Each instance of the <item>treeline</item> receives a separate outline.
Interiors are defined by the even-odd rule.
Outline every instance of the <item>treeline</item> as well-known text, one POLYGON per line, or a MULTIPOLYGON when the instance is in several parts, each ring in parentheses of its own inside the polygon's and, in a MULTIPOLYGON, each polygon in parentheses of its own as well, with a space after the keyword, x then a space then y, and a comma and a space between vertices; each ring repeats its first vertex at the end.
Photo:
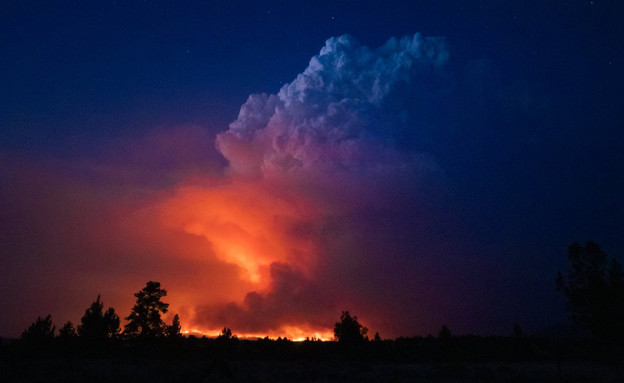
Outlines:
POLYGON ((121 319, 112 306, 106 310, 99 294, 96 299, 86 310, 77 327, 69 320, 59 329, 57 337, 55 333, 56 327, 53 323, 50 315, 39 317, 21 334, 20 341, 28 345, 39 346, 44 346, 58 339, 58 343, 83 343, 91 345, 108 342, 119 339, 129 340, 138 339, 176 338, 181 336, 181 329, 179 315, 174 315, 172 324, 165 324, 161 315, 167 313, 169 304, 163 302, 162 298, 167 295, 167 291, 161 287, 159 282, 149 281, 142 290, 134 294, 136 302, 129 316, 125 318, 126 322, 123 332, 121 328, 121 319))
POLYGON ((624 280, 620 265, 613 259, 609 259, 595 242, 587 242, 584 246, 574 243, 568 248, 569 270, 567 274, 558 273, 556 285, 566 299, 569 313, 573 323, 586 331, 587 336, 574 338, 553 332, 535 336, 527 336, 517 324, 508 336, 487 337, 471 336, 456 336, 444 325, 436 337, 402 337, 392 340, 382 340, 378 333, 369 338, 368 329, 360 323, 357 317, 344 310, 334 326, 334 342, 321 342, 314 339, 298 342, 280 338, 273 340, 268 337, 254 341, 240 340, 226 326, 216 339, 191 336, 182 336, 179 317, 175 315, 171 323, 165 323, 162 318, 170 306, 162 300, 168 293, 158 282, 149 281, 143 289, 134 294, 136 301, 122 330, 121 319, 112 307, 105 310, 100 296, 88 307, 77 326, 68 320, 59 330, 58 334, 50 316, 40 317, 25 330, 18 341, 2 345, 2 352, 18 355, 69 355, 110 354, 121 355, 142 354, 180 356, 199 356, 249 358, 331 358, 337 356, 351 358, 369 358, 410 361, 419 360, 445 360, 468 361, 473 359, 488 360, 544 360, 562 358, 592 358, 606 355, 622 357, 624 353, 624 280))
POLYGON ((514 326, 513 333, 510 337, 497 337, 453 336, 447 325, 442 327, 437 337, 403 337, 392 340, 382 340, 378 333, 369 339, 368 329, 356 317, 345 310, 334 325, 334 341, 328 342, 311 339, 301 342, 294 342, 285 338, 271 339, 267 337, 252 341, 239 339, 225 326, 217 338, 182 336, 178 314, 169 325, 161 319, 170 306, 162 300, 168 293, 158 282, 149 281, 144 288, 135 294, 136 301, 122 330, 121 319, 112 307, 105 309, 100 296, 88 307, 76 327, 70 320, 59 329, 58 334, 50 316, 40 317, 23 332, 19 340, 3 347, 3 353, 13 358, 31 357, 74 358, 109 357, 130 359, 140 357, 176 359, 183 358, 189 359, 296 360, 320 360, 324 361, 336 359, 394 361, 471 361, 478 355, 480 359, 501 360, 554 359, 558 352, 555 343, 525 336, 519 326, 514 326))
POLYGON ((613 357, 620 358, 622 353, 613 353, 614 349, 605 349, 601 343, 591 338, 558 338, 545 335, 529 336, 522 334, 511 334, 507 336, 497 336, 453 335, 449 332, 442 331, 436 336, 399 337, 395 339, 365 338, 359 342, 324 341, 313 339, 294 341, 284 338, 273 339, 266 337, 253 340, 241 339, 223 332, 216 338, 190 335, 186 336, 142 338, 109 337, 95 341, 82 338, 78 335, 69 338, 58 336, 43 342, 33 342, 22 339, 3 345, 0 350, 4 360, 31 358, 82 360, 91 358, 125 360, 149 359, 153 360, 220 361, 303 361, 329 363, 343 361, 354 361, 368 363, 426 363, 430 362, 455 363, 472 363, 538 361, 556 363, 563 360, 602 360, 613 357))

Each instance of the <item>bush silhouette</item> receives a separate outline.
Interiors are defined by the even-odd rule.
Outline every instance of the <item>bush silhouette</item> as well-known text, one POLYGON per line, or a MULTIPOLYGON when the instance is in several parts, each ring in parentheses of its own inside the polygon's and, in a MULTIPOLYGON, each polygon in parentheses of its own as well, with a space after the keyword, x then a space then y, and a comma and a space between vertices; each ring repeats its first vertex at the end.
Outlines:
POLYGON ((226 341, 230 340, 235 338, 236 337, 232 335, 232 332, 230 328, 224 327, 220 333, 217 337, 217 340, 226 341))

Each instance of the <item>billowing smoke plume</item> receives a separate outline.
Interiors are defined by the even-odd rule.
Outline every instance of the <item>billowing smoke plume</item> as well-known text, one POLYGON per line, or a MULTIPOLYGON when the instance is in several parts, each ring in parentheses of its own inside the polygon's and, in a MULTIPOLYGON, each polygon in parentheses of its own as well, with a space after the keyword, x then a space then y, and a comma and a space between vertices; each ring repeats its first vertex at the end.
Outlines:
POLYGON ((440 91, 432 88, 437 84, 436 74, 446 62, 448 56, 442 39, 422 38, 419 34, 399 40, 392 39, 379 49, 373 50, 358 44, 355 39, 347 35, 327 40, 319 55, 312 58, 307 68, 292 82, 283 86, 277 95, 256 94, 251 96, 241 109, 238 119, 230 125, 230 129, 218 136, 218 148, 229 161, 232 169, 236 173, 278 176, 292 172, 308 171, 325 173, 345 170, 350 171, 382 172, 403 166, 413 153, 403 153, 396 150, 407 143, 401 141, 410 131, 419 127, 409 123, 408 108, 414 108, 419 96, 440 91))
MULTIPOLYGON (((440 104, 448 87, 445 66, 448 56, 443 39, 416 36, 392 39, 376 50, 365 47, 349 36, 331 38, 303 72, 274 95, 253 94, 241 108, 238 119, 216 138, 203 128, 178 127, 124 140, 83 163, 30 163, 23 158, 0 160, 1 185, 0 202, 8 230, 2 231, 2 256, 14 260, 3 268, 3 275, 12 281, 5 312, 25 299, 32 304, 10 325, 14 335, 37 315, 50 312, 57 321, 77 320, 98 292, 122 314, 131 308, 133 294, 148 280, 159 280, 169 293, 171 313, 179 313, 184 329, 217 333, 225 325, 236 333, 292 337, 331 336, 332 326, 342 310, 351 310, 372 330, 387 336, 424 334, 470 310, 465 287, 448 266, 460 240, 448 204, 444 173, 423 144, 431 131, 430 110, 440 104), (32 280, 44 281, 49 288, 45 295, 28 283, 32 280)), ((456 319, 470 326, 466 318, 456 319)))
MULTIPOLYGON (((331 38, 304 71, 275 95, 259 94, 251 95, 228 130, 217 136, 217 147, 229 162, 228 185, 224 186, 226 195, 237 195, 237 190, 248 190, 218 206, 201 204, 196 193, 180 189, 180 200, 195 200, 190 205, 203 207, 196 220, 177 223, 212 243, 217 258, 238 264, 259 285, 240 302, 208 303, 197 307, 195 321, 198 326, 217 328, 226 324, 241 332, 278 334, 289 329, 329 331, 340 310, 353 309, 372 326, 394 332, 418 331, 418 327, 436 320, 423 314, 444 303, 436 302, 437 264, 443 261, 445 212, 435 201, 441 190, 441 173, 434 160, 419 150, 419 124, 426 123, 410 113, 429 104, 444 91, 444 68, 448 56, 443 39, 416 36, 394 39, 377 49, 370 49, 349 36, 331 38), (236 243, 237 251, 227 250, 236 243), (243 213, 238 213, 239 206, 245 206, 243 213)), ((211 195, 215 190, 205 189, 199 194, 211 195)))

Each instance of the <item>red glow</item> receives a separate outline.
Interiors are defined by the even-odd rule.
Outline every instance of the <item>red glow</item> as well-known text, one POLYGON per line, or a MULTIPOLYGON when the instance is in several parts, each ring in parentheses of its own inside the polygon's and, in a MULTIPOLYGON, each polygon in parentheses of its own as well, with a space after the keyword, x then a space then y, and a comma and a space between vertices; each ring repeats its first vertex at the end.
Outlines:
MULTIPOLYGON (((286 326, 278 331, 271 331, 264 333, 238 333, 232 334, 240 339, 248 339, 253 340, 268 337, 271 339, 284 338, 294 341, 316 340, 327 341, 332 340, 334 334, 326 329, 319 331, 305 326, 301 327, 295 326, 286 326)), ((199 337, 205 336, 211 338, 217 337, 221 332, 221 330, 204 330, 196 328, 182 330, 183 335, 191 335, 199 337)))
POLYGON ((247 280, 261 289, 268 286, 267 266, 275 262, 294 264, 301 269, 307 269, 312 266, 314 244, 308 241, 293 239, 285 234, 286 226, 292 222, 308 218, 303 211, 311 211, 300 207, 304 203, 295 204, 276 197, 254 184, 242 182, 233 182, 212 187, 187 186, 177 189, 175 196, 164 201, 157 207, 159 217, 163 226, 205 239, 214 255, 221 261, 235 265, 242 270, 241 279, 247 280))
MULTIPOLYGON (((16 318, 9 331, 16 335, 32 317, 50 312, 57 324, 69 320, 77 324, 87 307, 98 294, 124 318, 133 304, 133 293, 140 290, 148 280, 158 280, 169 293, 165 299, 171 306, 166 321, 178 313, 184 330, 215 336, 225 325, 240 337, 285 337, 295 340, 310 338, 331 339, 331 327, 343 309, 356 308, 359 315, 374 292, 366 290, 360 282, 346 279, 341 271, 366 265, 353 230, 357 221, 347 217, 353 206, 369 201, 374 192, 336 174, 289 173, 277 178, 248 178, 205 171, 182 176, 178 164, 169 174, 156 167, 152 174, 170 175, 171 183, 133 178, 145 175, 143 164, 166 138, 127 146, 137 149, 137 170, 132 162, 75 164, 56 167, 75 171, 60 171, 51 165, 21 161, 5 166, 8 181, 13 187, 11 194, 5 195, 8 219, 25 236, 12 238, 6 253, 26 254, 15 263, 26 277, 13 281, 11 296, 23 297, 33 309, 16 318), (53 287, 45 295, 27 283, 35 279, 53 287), (38 258, 40 253, 32 249, 46 249, 46 257, 38 258)), ((353 278, 369 278, 364 267, 353 278)), ((17 308, 21 304, 16 300, 11 304, 17 308)))

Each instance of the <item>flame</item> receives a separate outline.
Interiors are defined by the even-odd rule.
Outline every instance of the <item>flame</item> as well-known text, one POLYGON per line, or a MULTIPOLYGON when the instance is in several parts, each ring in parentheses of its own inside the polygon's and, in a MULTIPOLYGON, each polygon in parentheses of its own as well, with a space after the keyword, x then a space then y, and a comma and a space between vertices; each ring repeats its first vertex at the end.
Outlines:
MULTIPOLYGON (((285 338, 297 342, 299 341, 312 340, 328 341, 333 339, 334 334, 326 329, 320 329, 314 330, 304 326, 300 327, 296 326, 285 326, 277 331, 270 331, 266 333, 234 333, 233 335, 241 339, 247 339, 251 340, 260 339, 267 337, 270 339, 285 338)), ((212 329, 208 330, 208 329, 191 328, 180 332, 185 335, 191 335, 200 337, 205 336, 211 338, 215 338, 221 333, 221 329, 217 330, 212 329)))
MULTIPOLYGON (((185 307, 185 317, 190 318, 188 334, 217 336, 222 328, 202 328, 216 323, 205 324, 195 318, 194 306, 224 302, 243 303, 250 291, 260 294, 270 293, 275 287, 272 272, 274 263, 287 265, 308 277, 314 274, 319 248, 322 244, 311 235, 296 230, 310 222, 314 222, 321 213, 316 210, 314 203, 304 198, 288 198, 288 194, 277 192, 268 185, 254 181, 232 180, 218 185, 186 184, 179 187, 152 206, 149 217, 155 218, 167 230, 179 233, 178 240, 206 247, 205 251, 188 252, 179 256, 200 261, 211 258, 236 267, 233 272, 239 274, 223 281, 224 285, 217 286, 220 296, 198 296, 196 291, 179 292, 174 306, 185 307)), ((311 328, 299 323, 290 323, 285 328, 267 329, 267 333, 241 333, 236 335, 242 338, 286 337, 290 339, 303 340, 307 338, 330 340, 332 334, 325 329, 311 328)), ((205 270, 206 279, 216 276, 214 266, 205 270)))

